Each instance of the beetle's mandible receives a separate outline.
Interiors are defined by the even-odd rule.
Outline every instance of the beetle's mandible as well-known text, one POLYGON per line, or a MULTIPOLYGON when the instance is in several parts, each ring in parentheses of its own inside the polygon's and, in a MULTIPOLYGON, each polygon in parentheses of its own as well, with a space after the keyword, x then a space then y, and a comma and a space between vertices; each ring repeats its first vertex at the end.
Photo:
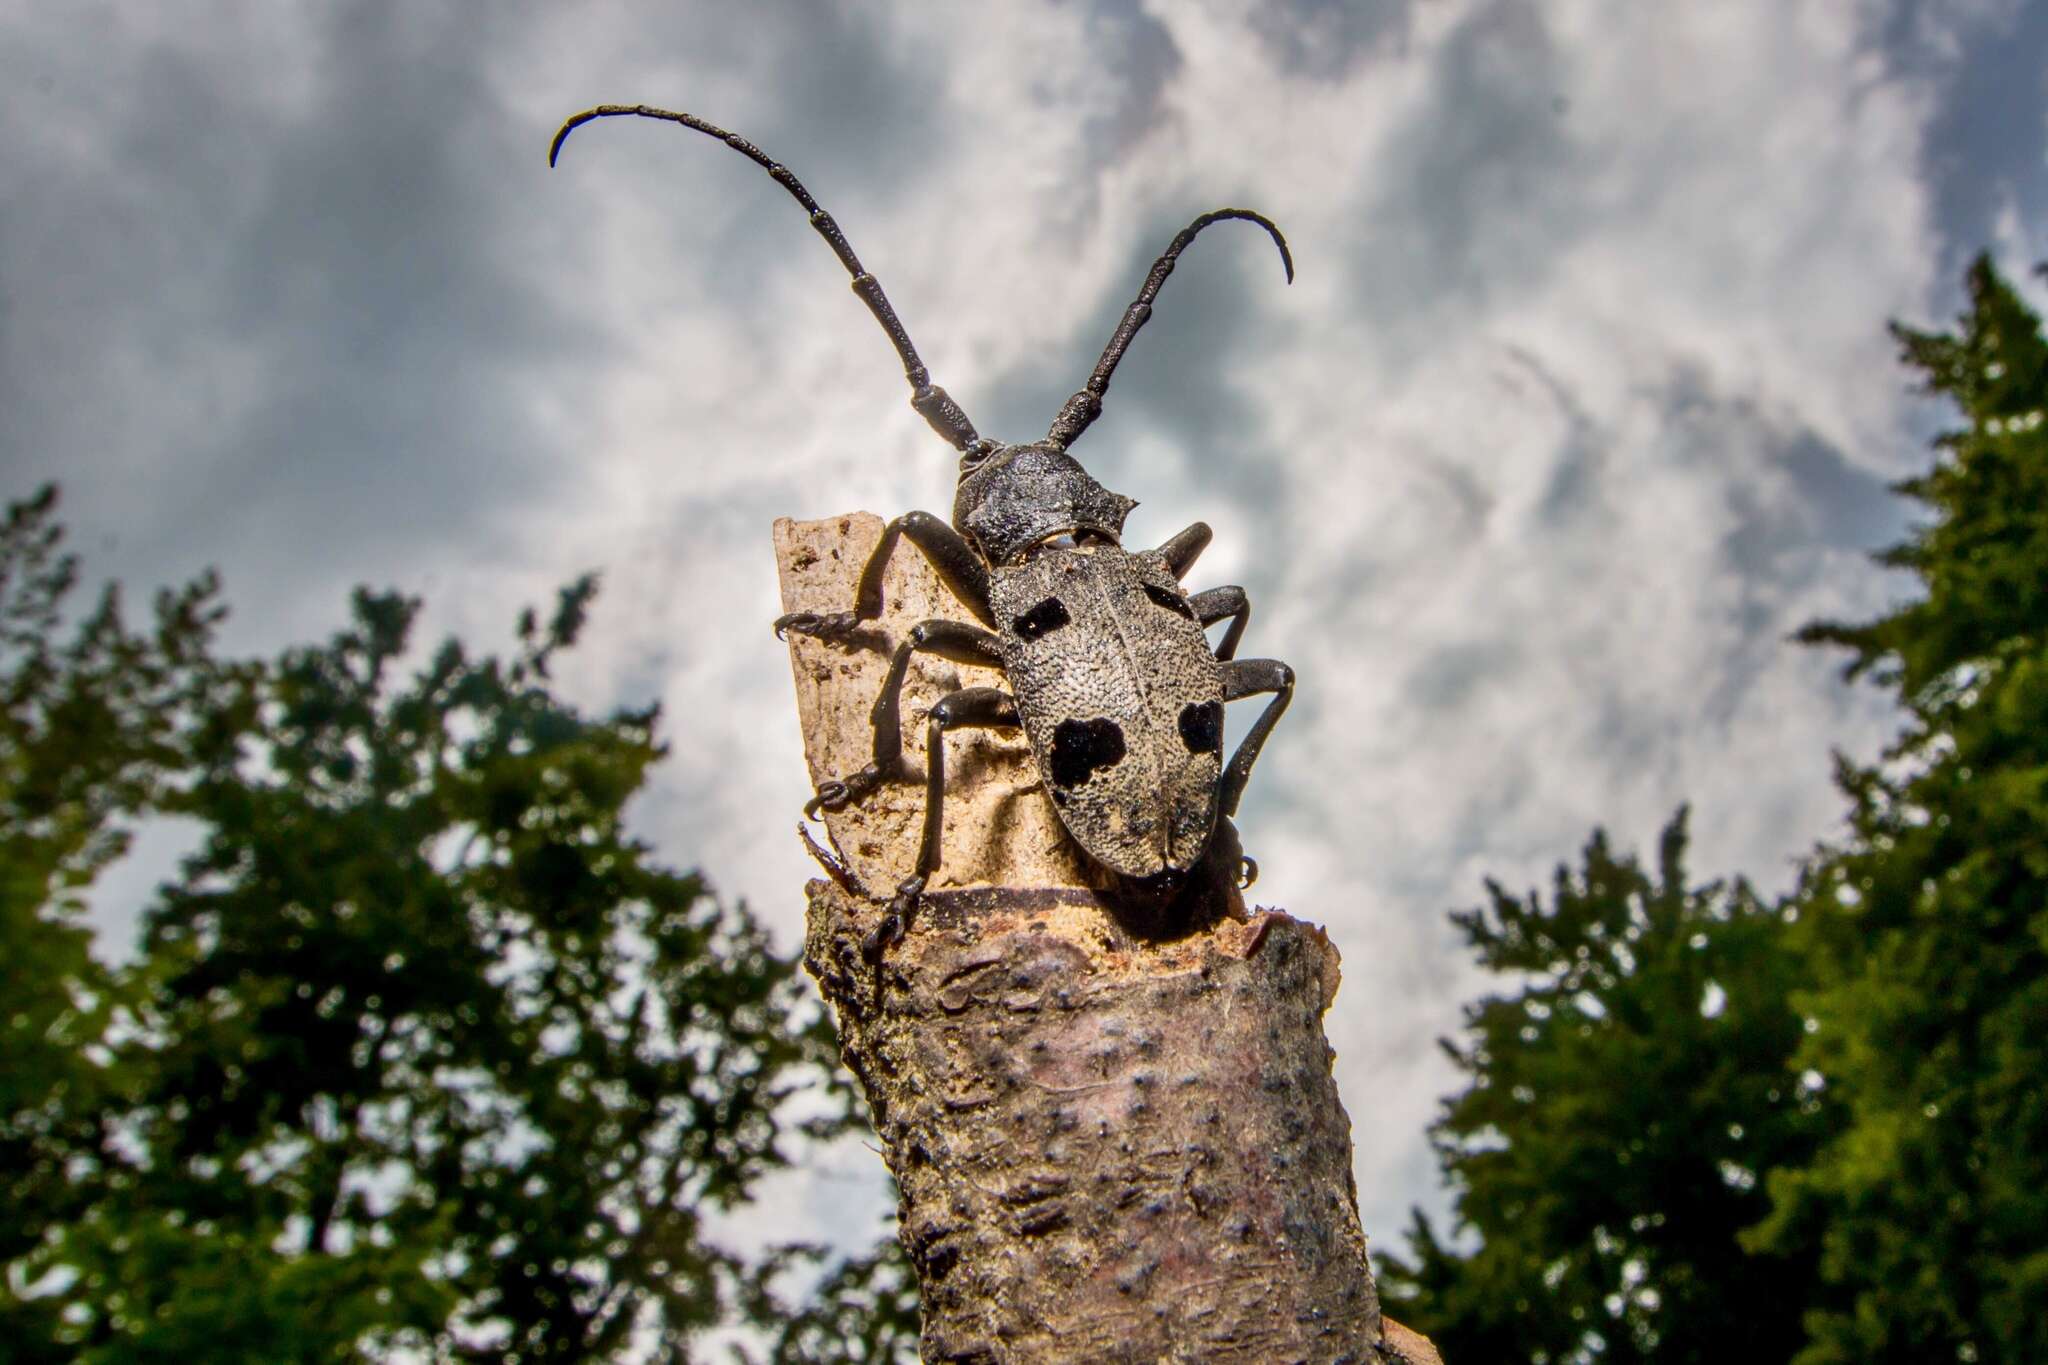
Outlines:
POLYGON ((1255 223, 1272 237, 1291 283, 1292 259, 1279 228, 1255 211, 1230 208, 1201 214, 1158 257, 1087 380, 1039 441, 1011 446, 979 436, 961 406, 934 383, 877 280, 864 269, 844 235, 793 174, 745 139, 692 115, 644 106, 606 105, 570 117, 554 137, 550 165, 575 127, 602 117, 633 116, 669 121, 718 139, 760 165, 803 206, 903 361, 914 408, 961 454, 952 523, 920 510, 893 519, 864 568, 851 611, 781 616, 773 628, 839 641, 882 613, 883 568, 900 537, 916 544, 981 625, 935 618, 916 625, 897 649, 873 713, 873 759, 859 771, 820 787, 805 814, 858 801, 896 774, 902 757, 901 692, 914 651, 1001 667, 1012 689, 965 688, 941 698, 928 712, 927 812, 914 873, 899 885, 867 949, 875 957, 902 934, 930 875, 939 867, 946 730, 966 727, 1023 728, 1063 825, 1088 856, 1152 898, 1173 892, 1200 863, 1219 819, 1234 814, 1256 757, 1293 694, 1293 670, 1277 660, 1234 658, 1251 610, 1242 587, 1226 586, 1188 594, 1179 583, 1212 536, 1198 521, 1151 551, 1127 551, 1120 539, 1133 500, 1104 488, 1067 453, 1101 410, 1112 375, 1184 248, 1209 224, 1231 218, 1255 223), (1259 694, 1271 698, 1226 764, 1221 754, 1224 703, 1259 694), (1230 625, 1213 651, 1204 628, 1227 619, 1230 625))

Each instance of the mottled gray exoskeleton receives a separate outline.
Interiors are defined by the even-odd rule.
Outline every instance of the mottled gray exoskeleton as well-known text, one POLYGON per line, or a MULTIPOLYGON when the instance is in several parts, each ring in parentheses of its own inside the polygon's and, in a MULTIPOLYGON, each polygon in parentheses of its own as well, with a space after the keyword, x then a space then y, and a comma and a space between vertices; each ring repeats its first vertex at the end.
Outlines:
POLYGON ((929 711, 926 817, 916 869, 899 887, 868 951, 878 953, 900 935, 939 857, 946 729, 1023 727, 1062 823, 1090 857, 1149 894, 1171 893, 1201 860, 1219 817, 1234 814, 1254 760, 1291 697, 1294 674, 1283 662, 1233 659, 1250 614, 1245 591, 1232 585, 1187 595, 1179 581, 1211 538, 1209 526, 1197 522, 1152 551, 1125 551, 1120 534, 1134 501, 1101 486, 1066 452, 1099 413, 1113 373, 1184 248, 1211 222, 1249 220, 1271 234, 1291 282, 1292 260, 1278 227, 1255 211, 1225 208, 1196 217, 1157 259, 1083 388, 1069 399, 1043 440, 1011 446, 978 436, 962 408, 934 384, 876 278, 865 271, 840 229, 791 173, 744 139, 691 115, 643 106, 602 106, 571 117, 555 136, 550 165, 570 131, 595 118, 628 115, 671 121, 718 139, 766 169, 806 210, 903 360, 914 407, 961 455, 952 526, 924 511, 891 520, 861 576, 852 611, 783 615, 773 628, 838 641, 881 614, 883 569, 900 536, 917 545, 964 604, 989 628, 939 618, 919 623, 897 649, 874 712, 873 760, 858 772, 820 787, 805 814, 858 801, 897 772, 902 754, 900 692, 914 651, 1001 667, 1014 691, 967 687, 942 698, 929 711), (1263 693, 1273 696, 1226 765, 1220 753, 1224 702, 1263 693), (1212 652, 1204 627, 1228 619, 1231 625, 1212 652))

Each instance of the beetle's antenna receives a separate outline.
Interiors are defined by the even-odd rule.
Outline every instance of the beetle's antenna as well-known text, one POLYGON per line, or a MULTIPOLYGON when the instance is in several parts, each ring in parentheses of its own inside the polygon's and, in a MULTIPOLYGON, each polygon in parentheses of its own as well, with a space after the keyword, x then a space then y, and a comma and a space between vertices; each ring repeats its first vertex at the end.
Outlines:
POLYGON ((1279 249, 1288 282, 1293 280, 1293 263, 1285 238, 1274 223, 1256 211, 1228 208, 1202 214, 1181 231, 1154 263, 1137 298, 1131 303, 1083 389, 1069 398, 1051 428, 1047 440, 1064 448, 1073 444, 1102 411, 1102 402, 1112 375, 1134 337, 1151 317, 1151 306, 1168 276, 1172 273, 1178 256, 1208 225, 1227 218, 1251 221, 1268 231, 1279 249))
POLYGON ((762 167, 804 207, 814 228, 826 240, 852 278, 852 287, 885 331, 904 364, 906 377, 913 391, 912 405, 954 448, 967 451, 982 441, 962 408, 941 387, 931 384, 928 371, 877 279, 865 270, 837 223, 814 199, 793 174, 746 139, 689 114, 642 105, 602 105, 569 117, 556 134, 549 150, 549 163, 552 168, 568 135, 583 124, 603 117, 634 116, 674 122, 717 139, 762 167))

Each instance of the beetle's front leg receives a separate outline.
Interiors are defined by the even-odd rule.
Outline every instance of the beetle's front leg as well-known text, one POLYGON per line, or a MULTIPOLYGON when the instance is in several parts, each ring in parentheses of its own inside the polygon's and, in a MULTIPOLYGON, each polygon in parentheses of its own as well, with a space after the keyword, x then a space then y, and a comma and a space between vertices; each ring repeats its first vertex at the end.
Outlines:
POLYGON ((1292 668, 1278 660, 1256 659, 1224 663, 1222 670, 1225 702, 1266 693, 1276 694, 1244 737, 1223 773, 1218 791, 1221 815, 1234 817, 1252 766, 1276 723, 1290 702, 1295 680, 1292 668))
POLYGON ((1212 540, 1212 530, 1206 523, 1196 522, 1175 535, 1159 547, 1156 552, 1164 558, 1167 568, 1176 580, 1183 578, 1196 559, 1212 540))
POLYGON ((788 613, 776 619, 772 628, 779 639, 789 630, 827 640, 843 640, 865 622, 876 620, 883 612, 883 578, 887 562, 899 536, 907 537, 922 551, 948 586, 983 621, 993 626, 994 620, 989 600, 989 572, 978 553, 955 528, 930 513, 915 511, 890 520, 862 572, 853 611, 829 613, 809 612, 788 613))
POLYGON ((887 948, 904 936, 929 876, 939 868, 943 819, 944 766, 944 732, 958 728, 1014 728, 1020 723, 1014 698, 997 688, 961 688, 941 699, 929 712, 927 726, 927 786, 925 819, 915 871, 899 885, 881 922, 866 938, 863 949, 870 961, 878 961, 887 948))
POLYGON ((815 817, 819 809, 837 809, 865 796, 899 765, 902 751, 900 712, 902 690, 912 654, 922 649, 959 662, 1001 666, 1000 641, 996 635, 972 625, 934 618, 915 625, 895 651, 885 682, 871 711, 873 745, 871 763, 849 777, 823 783, 805 809, 806 817, 815 817))

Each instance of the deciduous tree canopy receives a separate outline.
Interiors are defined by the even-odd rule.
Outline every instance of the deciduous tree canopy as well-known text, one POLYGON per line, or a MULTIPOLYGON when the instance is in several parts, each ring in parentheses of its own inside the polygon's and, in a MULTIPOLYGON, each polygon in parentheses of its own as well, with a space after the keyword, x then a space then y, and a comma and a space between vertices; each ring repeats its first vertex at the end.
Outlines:
POLYGON ((696 877, 666 868, 622 826, 621 811, 661 753, 653 709, 590 718, 548 692, 549 661, 573 642, 595 585, 574 584, 545 623, 528 613, 515 659, 475 658, 452 640, 417 661, 408 649, 416 602, 359 592, 348 629, 272 662, 224 665, 208 649, 218 609, 210 582, 161 599, 153 633, 130 634, 111 594, 60 644, 76 563, 60 554, 50 494, 11 509, 1 542, 0 799, 8 806, 0 898, 7 929, 0 1129, 7 1195, 0 1213, 0 1321, 17 1359, 348 1359, 404 1345, 447 1359, 592 1359, 634 1344, 673 1352, 732 1303, 743 1268, 705 1239, 703 1215, 746 1199, 756 1178, 786 1160, 784 1098, 834 1065, 814 1004, 750 913, 718 904, 696 877), (88 954, 81 890, 120 849, 127 822, 150 810, 198 821, 203 841, 146 910, 140 957, 108 970, 88 954))
POLYGON ((1745 1252, 1738 1235, 1769 1210, 1759 1175, 1810 1152, 1818 1098, 1798 1088, 1788 1066, 1802 1027, 1788 1001, 1795 963, 1781 948, 1782 918, 1743 885, 1687 885, 1683 812, 1666 829, 1656 867, 1648 870, 1595 834, 1577 871, 1559 870, 1551 896, 1517 897, 1494 885, 1489 906, 1453 916, 1485 967, 1521 982, 1520 989, 1470 1006, 1466 1041, 1445 1044, 1473 1086, 1448 1103, 1432 1134, 1456 1193, 1458 1222, 1483 1241, 1471 1255, 1453 1248, 1419 1213, 1411 1231, 1414 1263, 1382 1256, 1392 1313, 1410 1310, 1451 1361, 1763 1361, 1798 1334, 1815 1258, 1801 1246, 1770 1257, 1745 1252))

